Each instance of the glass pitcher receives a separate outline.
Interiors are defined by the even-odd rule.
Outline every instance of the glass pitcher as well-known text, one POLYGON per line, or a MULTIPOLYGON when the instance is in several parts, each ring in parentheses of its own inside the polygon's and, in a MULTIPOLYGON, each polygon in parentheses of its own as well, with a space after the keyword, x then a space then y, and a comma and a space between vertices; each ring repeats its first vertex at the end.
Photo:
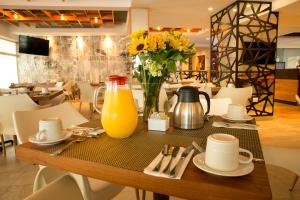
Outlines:
POLYGON ((101 116, 101 122, 104 129, 109 136, 115 138, 125 138, 130 136, 134 131, 137 125, 138 119, 138 115, 135 103, 133 98, 132 93, 127 83, 127 78, 123 76, 111 75, 108 82, 106 83, 106 87, 104 95, 104 101, 102 110, 101 112, 97 106, 97 102, 99 91, 104 88, 99 87, 96 91, 94 97, 94 108, 101 116))

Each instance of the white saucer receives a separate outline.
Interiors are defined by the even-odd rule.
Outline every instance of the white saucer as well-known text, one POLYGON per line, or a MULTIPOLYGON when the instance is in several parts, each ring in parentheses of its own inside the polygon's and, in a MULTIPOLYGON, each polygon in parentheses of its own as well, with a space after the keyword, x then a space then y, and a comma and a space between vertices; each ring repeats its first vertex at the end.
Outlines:
POLYGON ((67 139, 72 136, 73 132, 71 131, 63 131, 64 135, 62 138, 55 140, 49 140, 43 141, 37 140, 35 135, 29 137, 29 142, 33 143, 34 144, 45 146, 57 144, 67 139))
POLYGON ((245 114, 243 119, 236 119, 230 118, 226 115, 228 114, 223 114, 225 115, 221 115, 222 118, 229 121, 236 122, 243 122, 250 121, 254 118, 253 117, 246 115, 245 114))
MULTIPOLYGON (((209 167, 205 164, 205 152, 198 154, 193 158, 193 162, 195 166, 204 171, 211 174, 228 177, 236 177, 243 176, 249 174, 254 170, 254 166, 253 162, 252 162, 248 164, 240 164, 239 166, 236 170, 232 171, 221 171, 213 169, 209 167)), ((240 157, 244 158, 245 157, 240 155, 240 157)))

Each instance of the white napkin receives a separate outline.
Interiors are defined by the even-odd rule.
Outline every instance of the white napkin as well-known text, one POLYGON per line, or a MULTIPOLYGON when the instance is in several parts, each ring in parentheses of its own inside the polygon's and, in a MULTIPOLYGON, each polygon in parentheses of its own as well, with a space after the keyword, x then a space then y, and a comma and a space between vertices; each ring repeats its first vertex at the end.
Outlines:
POLYGON ((240 123, 236 123, 222 122, 220 121, 216 122, 217 121, 213 122, 212 126, 215 127, 233 128, 238 129, 256 130, 258 130, 258 126, 253 124, 240 123))
MULTIPOLYGON (((192 150, 189 154, 182 162, 180 165, 180 169, 176 171, 176 172, 175 176, 169 176, 169 175, 162 172, 164 170, 171 158, 171 155, 167 156, 165 156, 162 162, 161 168, 159 172, 153 171, 153 170, 156 166, 163 155, 162 153, 158 154, 152 162, 144 169, 144 173, 150 175, 160 177, 175 179, 181 179, 182 176, 192 156, 194 152, 194 150, 192 150)), ((171 165, 171 169, 180 161, 182 153, 183 153, 185 149, 184 147, 180 147, 180 149, 176 157, 176 158, 173 159, 171 165)))

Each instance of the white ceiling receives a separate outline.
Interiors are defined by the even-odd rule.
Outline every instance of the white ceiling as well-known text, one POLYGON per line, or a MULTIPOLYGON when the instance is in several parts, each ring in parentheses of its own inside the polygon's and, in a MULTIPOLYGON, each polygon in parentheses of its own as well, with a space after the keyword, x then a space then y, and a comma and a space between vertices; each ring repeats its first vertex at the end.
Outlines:
MULTIPOLYGON (((206 38, 209 37, 210 20, 210 16, 235 1, 233 0, 65 0, 65 3, 61 0, 32 0, 29 2, 26 0, 0 0, 0 8, 40 8, 55 9, 59 8, 64 9, 89 9, 94 8, 122 10, 127 10, 131 7, 142 8, 149 8, 149 27, 158 27, 156 26, 176 28, 176 27, 189 28, 203 28, 202 32, 195 34, 188 34, 192 42, 195 42, 199 46, 208 46, 209 42, 206 38), (208 11, 208 7, 213 7, 213 11, 208 11)), ((279 12, 279 35, 291 32, 300 32, 300 0, 267 0, 273 2, 274 9, 279 12)), ((115 30, 103 28, 103 29, 94 31, 88 30, 82 31, 84 35, 88 34, 111 33, 116 33, 119 31, 126 32, 126 27, 117 27, 115 30)), ((70 31, 60 31, 62 35, 70 34, 70 31)), ((38 34, 45 34, 45 31, 49 33, 50 30, 41 31, 35 33, 38 34)), ((17 32, 18 28, 13 28, 14 32, 17 32)), ((25 30, 30 33, 30 27, 25 30)), ((51 30, 59 34, 58 30, 51 30)), ((75 32, 71 31, 74 35, 75 32)))

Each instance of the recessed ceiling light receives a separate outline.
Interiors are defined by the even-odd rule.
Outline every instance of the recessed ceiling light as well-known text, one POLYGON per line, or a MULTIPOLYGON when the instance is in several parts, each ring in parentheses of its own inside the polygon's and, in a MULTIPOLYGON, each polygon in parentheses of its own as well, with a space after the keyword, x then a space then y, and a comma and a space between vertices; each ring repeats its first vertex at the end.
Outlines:
POLYGON ((98 24, 98 18, 96 16, 94 20, 96 24, 97 22, 98 24))
POLYGON ((213 10, 213 7, 209 7, 208 10, 211 11, 213 10))
POLYGON ((12 16, 14 16, 14 19, 18 19, 18 15, 16 13, 12 16))
POLYGON ((188 34, 191 30, 189 29, 187 29, 188 34))
POLYGON ((160 32, 161 28, 162 27, 157 27, 157 31, 158 29, 160 32))
POLYGON ((63 14, 61 14, 60 18, 61 20, 65 20, 65 18, 63 14))

